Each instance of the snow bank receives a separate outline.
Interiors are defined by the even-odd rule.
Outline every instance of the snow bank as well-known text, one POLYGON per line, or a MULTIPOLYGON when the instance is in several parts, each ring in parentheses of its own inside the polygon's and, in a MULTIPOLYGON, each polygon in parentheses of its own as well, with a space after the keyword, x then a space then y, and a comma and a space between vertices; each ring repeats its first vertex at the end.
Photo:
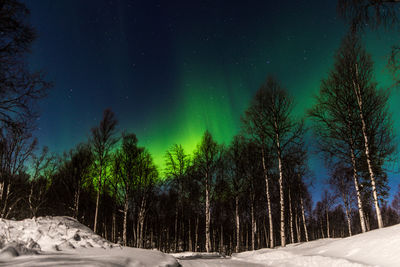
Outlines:
POLYGON ((179 266, 174 257, 155 250, 147 250, 134 248, 124 247, 114 244, 95 234, 92 230, 70 217, 41 217, 17 221, 0 219, 0 266, 60 266, 64 265, 75 266, 130 266, 134 267, 145 266, 179 266))
POLYGON ((235 254, 231 258, 247 262, 261 263, 270 266, 400 266, 400 225, 396 225, 389 227, 375 230, 362 234, 351 237, 340 239, 324 239, 298 244, 289 245, 285 248, 269 249, 263 249, 235 254))
POLYGON ((205 252, 181 252, 179 253, 172 253, 168 254, 178 259, 194 259, 198 258, 209 259, 214 258, 212 259, 219 258, 226 258, 225 256, 220 254, 216 252, 209 253, 205 252))

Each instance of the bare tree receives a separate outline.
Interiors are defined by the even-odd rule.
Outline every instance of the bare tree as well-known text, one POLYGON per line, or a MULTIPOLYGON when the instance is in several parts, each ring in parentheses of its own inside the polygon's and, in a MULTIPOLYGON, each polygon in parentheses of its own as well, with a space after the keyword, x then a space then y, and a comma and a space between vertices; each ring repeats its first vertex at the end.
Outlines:
POLYGON ((26 57, 29 52, 36 35, 34 30, 28 22, 29 11, 24 4, 16 0, 6 0, 0 2, 0 32, 2 33, 0 37, 0 129, 4 127, 19 127, 20 122, 33 121, 32 119, 38 116, 37 109, 35 105, 38 99, 43 98, 52 85, 44 80, 44 75, 40 72, 31 72, 26 63, 26 57))
POLYGON ((106 165, 109 158, 109 154, 112 148, 118 140, 114 137, 116 129, 117 121, 115 118, 114 114, 110 109, 106 109, 103 114, 103 118, 100 123, 100 125, 96 127, 91 129, 91 143, 93 151, 97 172, 98 172, 97 189, 96 205, 94 221, 94 232, 98 231, 97 230, 97 226, 100 198, 100 194, 103 188, 104 183, 103 178, 104 169, 106 165))
POLYGON ((347 166, 343 162, 339 162, 335 167, 334 171, 330 175, 328 182, 331 186, 334 191, 340 196, 343 202, 345 210, 347 221, 348 230, 349 236, 352 236, 351 221, 351 215, 352 199, 354 188, 352 188, 352 168, 347 166))
POLYGON ((165 159, 166 167, 165 172, 168 178, 169 183, 176 191, 178 200, 175 207, 175 216, 174 239, 175 251, 177 251, 178 245, 180 241, 178 235, 178 224, 179 208, 182 212, 181 216, 183 221, 183 202, 185 185, 185 179, 187 176, 188 168, 190 164, 190 160, 188 155, 184 151, 182 145, 174 144, 166 153, 165 159))
POLYGON ((0 203, 2 207, 0 212, 1 217, 6 217, 14 206, 26 196, 18 195, 17 190, 12 190, 14 179, 26 170, 25 164, 32 155, 37 144, 37 140, 32 138, 31 134, 23 128, 13 127, 3 131, 0 136, 0 157, 1 161, 0 178, 0 203), (10 202, 13 202, 10 207, 10 202))
POLYGON ((217 143, 213 139, 211 134, 207 130, 203 136, 201 143, 199 144, 195 153, 194 162, 199 170, 203 177, 203 181, 205 189, 205 213, 206 217, 205 228, 205 238, 206 252, 210 252, 212 250, 211 246, 210 229, 211 218, 210 205, 210 197, 212 180, 215 173, 216 164, 219 158, 219 148, 217 143))
POLYGON ((255 130, 258 136, 264 139, 261 145, 265 144, 265 137, 275 152, 278 163, 279 180, 280 210, 280 228, 281 246, 286 246, 285 221, 284 180, 284 174, 282 160, 286 147, 293 142, 303 131, 302 122, 293 120, 292 115, 293 103, 291 98, 277 80, 270 76, 257 92, 250 107, 246 112, 246 116, 244 120, 247 129, 251 131, 255 130))

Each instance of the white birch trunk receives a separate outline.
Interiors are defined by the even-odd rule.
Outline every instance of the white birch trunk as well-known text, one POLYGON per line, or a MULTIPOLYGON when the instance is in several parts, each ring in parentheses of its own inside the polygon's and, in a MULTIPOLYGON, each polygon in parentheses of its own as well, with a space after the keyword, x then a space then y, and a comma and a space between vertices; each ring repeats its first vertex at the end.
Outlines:
POLYGON ((96 199, 96 205, 94 221, 94 230, 93 230, 96 234, 97 230, 98 213, 99 209, 99 201, 100 197, 101 185, 102 174, 101 169, 99 175, 98 189, 96 199))
POLYGON ((309 241, 307 227, 305 215, 304 206, 303 198, 301 198, 301 202, 302 216, 304 228, 306 241, 307 242, 309 241))
POLYGON ((210 190, 209 186, 209 180, 208 173, 206 173, 206 197, 205 202, 206 223, 205 228, 206 248, 206 252, 210 252, 211 250, 210 228, 210 209, 209 190, 210 190))
POLYGON ((363 210, 363 206, 361 197, 361 193, 359 188, 358 179, 357 169, 356 164, 354 152, 353 148, 351 148, 351 154, 353 173, 353 177, 355 189, 356 191, 358 208, 359 212, 360 219, 361 229, 363 233, 366 232, 366 226, 364 214, 363 210))
POLYGON ((123 242, 124 246, 127 246, 127 224, 128 208, 129 207, 128 196, 125 196, 124 206, 124 210, 123 227, 123 242))
POLYGON ((290 223, 290 227, 291 241, 292 245, 294 242, 294 237, 293 220, 293 216, 291 200, 291 193, 289 189, 289 207, 290 223))
POLYGON ((251 249, 254 250, 255 250, 255 243, 256 225, 254 211, 254 198, 252 195, 251 200, 252 198, 251 203, 251 235, 251 249))
MULTIPOLYGON (((375 208, 378 222, 378 228, 382 228, 384 226, 379 205, 377 194, 376 183, 375 178, 375 174, 372 167, 372 163, 369 148, 369 142, 367 134, 366 123, 364 118, 363 109, 363 98, 362 100, 360 85, 358 84, 353 80, 353 84, 355 93, 357 98, 357 101, 359 109, 359 114, 362 125, 362 131, 364 139, 364 144, 365 152, 371 183, 374 201, 375 208)), ((358 67, 356 63, 356 74, 358 77, 358 67)))
POLYGON ((326 213, 327 227, 327 237, 330 238, 330 232, 329 217, 329 212, 327 207, 326 209, 326 213))
POLYGON ((240 225, 239 208, 239 198, 237 195, 235 198, 235 213, 236 221, 235 219, 236 229, 236 253, 239 253, 240 251, 240 225))
POLYGON ((264 147, 262 147, 262 160, 263 170, 265 179, 266 187, 267 203, 269 222, 269 230, 270 244, 270 248, 272 248, 274 247, 274 243, 273 224, 272 217, 271 202, 271 198, 269 190, 269 178, 267 172, 265 161, 265 156, 264 147))
POLYGON ((276 139, 277 137, 276 141, 278 157, 279 177, 279 182, 280 202, 280 226, 281 226, 280 230, 281 242, 281 246, 284 247, 286 246, 285 223, 285 215, 284 217, 285 209, 284 201, 283 182, 283 172, 282 167, 281 150, 280 145, 279 136, 277 133, 276 139))

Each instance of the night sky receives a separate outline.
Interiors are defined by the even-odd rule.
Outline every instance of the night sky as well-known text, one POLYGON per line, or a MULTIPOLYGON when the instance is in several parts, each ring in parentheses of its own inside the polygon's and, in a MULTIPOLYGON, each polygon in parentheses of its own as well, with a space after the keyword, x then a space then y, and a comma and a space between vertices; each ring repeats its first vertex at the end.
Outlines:
MULTIPOLYGON (((33 48, 30 63, 33 69, 43 69, 55 86, 49 96, 40 103, 41 113, 37 134, 41 145, 48 145, 50 150, 61 153, 88 139, 91 128, 99 123, 104 109, 108 107, 114 111, 119 121, 119 129, 136 133, 142 145, 147 147, 158 164, 162 165, 165 152, 173 143, 181 143, 189 153, 193 150, 207 128, 219 142, 228 144, 233 136, 240 130, 240 117, 254 94, 269 73, 275 75, 295 98, 295 114, 301 117, 313 102, 312 96, 317 93, 321 81, 332 66, 334 53, 347 30, 343 22, 336 14, 336 0, 268 1, 166 1, 32 0, 25 2, 31 11, 31 22, 40 35, 33 48)), ((379 31, 365 34, 364 41, 375 62, 377 80, 381 86, 389 86, 392 80, 385 67, 391 45, 399 41, 400 33, 379 31)), ((316 179, 313 197, 319 199, 321 188, 327 187, 322 180, 328 175, 317 155, 310 155, 310 163, 316 179)), ((400 93, 398 88, 391 99, 391 108, 395 122, 396 134, 400 135, 400 119, 396 106, 400 99, 400 93)), ((390 173, 391 196, 397 189, 399 175, 390 173)))

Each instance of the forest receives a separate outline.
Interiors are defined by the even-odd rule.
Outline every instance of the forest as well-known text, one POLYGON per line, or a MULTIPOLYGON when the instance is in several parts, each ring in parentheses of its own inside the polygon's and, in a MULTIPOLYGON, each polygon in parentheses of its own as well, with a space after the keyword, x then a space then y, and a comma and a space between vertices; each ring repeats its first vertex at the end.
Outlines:
MULTIPOLYGON (((18 0, 5 0, 0 5, 0 219, 21 219, 42 216, 71 216, 108 240, 127 246, 160 250, 164 252, 196 251, 217 252, 229 255, 236 252, 281 246, 324 238, 345 237, 400 223, 400 188, 390 204, 387 200, 389 193, 387 167, 398 159, 392 115, 389 111, 389 102, 393 88, 382 88, 375 80, 374 63, 363 42, 362 35, 364 22, 389 25, 396 14, 373 12, 386 5, 385 1, 376 1, 370 16, 363 14, 359 4, 367 1, 340 1, 345 8, 339 11, 350 26, 335 53, 334 63, 326 77, 319 77, 321 81, 319 91, 303 118, 293 112, 296 102, 280 80, 270 74, 260 86, 241 117, 241 129, 228 144, 217 143, 210 132, 206 130, 193 153, 185 150, 179 143, 172 144, 164 156, 164 166, 157 166, 149 150, 140 145, 137 134, 119 128, 118 119, 112 109, 105 109, 101 121, 88 132, 88 140, 59 155, 40 145, 34 134, 39 113, 38 104, 54 86, 41 71, 32 71, 27 65, 26 59, 37 36, 35 30, 29 22, 29 10, 18 0), (321 200, 314 202, 310 190, 316 178, 309 167, 309 155, 316 152, 329 171, 325 192, 321 192, 321 200)), ((394 47, 388 63, 396 81, 398 48, 394 47)))

